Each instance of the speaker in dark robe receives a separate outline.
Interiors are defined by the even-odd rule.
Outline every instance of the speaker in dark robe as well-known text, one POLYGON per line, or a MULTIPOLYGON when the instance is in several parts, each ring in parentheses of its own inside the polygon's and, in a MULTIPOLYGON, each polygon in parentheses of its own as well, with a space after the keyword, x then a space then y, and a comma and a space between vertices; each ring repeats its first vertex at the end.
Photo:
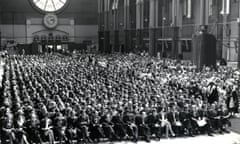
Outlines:
POLYGON ((204 66, 206 66, 216 68, 216 61, 217 57, 216 50, 216 43, 217 41, 214 35, 208 33, 207 30, 207 26, 201 26, 200 31, 200 32, 194 35, 192 39, 192 44, 193 42, 192 49, 193 49, 192 54, 192 60, 193 64, 195 64, 200 71, 204 66))

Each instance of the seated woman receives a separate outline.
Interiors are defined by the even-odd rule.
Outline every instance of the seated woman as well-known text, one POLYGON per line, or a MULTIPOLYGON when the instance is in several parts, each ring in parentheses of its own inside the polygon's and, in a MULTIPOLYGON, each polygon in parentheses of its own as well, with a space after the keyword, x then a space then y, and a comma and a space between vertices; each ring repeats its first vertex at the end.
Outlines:
POLYGON ((177 106, 172 106, 172 107, 169 113, 167 114, 167 118, 168 120, 171 124, 173 128, 173 131, 175 131, 175 133, 179 136, 183 134, 184 134, 184 128, 182 122, 180 120, 180 114, 176 107, 177 106))
POLYGON ((168 121, 167 117, 167 113, 166 108, 162 108, 162 110, 160 112, 160 116, 159 116, 161 123, 161 127, 163 127, 161 128, 166 127, 166 132, 165 135, 167 139, 169 136, 169 131, 174 138, 175 136, 175 134, 172 128, 172 126, 170 122, 168 121))

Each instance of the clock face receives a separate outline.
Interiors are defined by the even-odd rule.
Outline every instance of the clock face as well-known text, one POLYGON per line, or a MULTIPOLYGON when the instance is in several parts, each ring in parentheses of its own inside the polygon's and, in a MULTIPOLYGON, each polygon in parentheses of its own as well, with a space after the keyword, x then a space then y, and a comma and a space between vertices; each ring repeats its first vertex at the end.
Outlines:
POLYGON ((54 12, 59 10, 65 6, 67 2, 67 0, 31 0, 35 6, 42 10, 42 11, 49 12, 54 12))
POLYGON ((44 16, 44 21, 43 19, 44 24, 47 28, 52 29, 56 27, 58 23, 58 19, 56 15, 54 14, 48 13, 50 14, 48 14, 44 16))

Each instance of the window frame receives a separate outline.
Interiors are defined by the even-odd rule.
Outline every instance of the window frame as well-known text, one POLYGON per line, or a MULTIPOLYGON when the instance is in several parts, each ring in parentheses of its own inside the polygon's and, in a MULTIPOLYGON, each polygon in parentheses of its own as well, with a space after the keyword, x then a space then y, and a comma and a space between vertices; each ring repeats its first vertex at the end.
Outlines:
MULTIPOLYGON (((38 6, 37 5, 34 1, 35 0, 29 0, 30 5, 36 10, 39 12, 44 14, 49 13, 60 13, 67 7, 68 7, 71 0, 66 0, 65 4, 60 8, 56 10, 52 11, 47 11, 43 9, 38 6)), ((52 0, 47 0, 50 1, 52 0)))

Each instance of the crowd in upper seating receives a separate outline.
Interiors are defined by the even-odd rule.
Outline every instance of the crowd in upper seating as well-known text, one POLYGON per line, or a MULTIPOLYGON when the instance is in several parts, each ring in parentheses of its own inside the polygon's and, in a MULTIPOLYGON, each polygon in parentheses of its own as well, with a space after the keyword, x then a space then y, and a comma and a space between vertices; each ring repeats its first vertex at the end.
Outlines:
POLYGON ((5 61, 4 74, 0 100, 0 136, 3 143, 13 143, 22 144, 48 142, 52 144, 56 141, 72 144, 74 140, 78 142, 97 142, 103 139, 108 139, 109 141, 122 140, 130 140, 137 141, 143 139, 148 142, 153 138, 184 136, 193 136, 201 134, 208 134, 210 137, 216 133, 229 133, 228 127, 232 125, 228 119, 233 115, 238 112, 239 82, 240 78, 239 71, 228 67, 218 66, 217 71, 206 67, 200 72, 196 70, 196 67, 189 62, 183 62, 172 60, 160 60, 156 58, 147 57, 130 54, 128 55, 113 55, 109 56, 99 55, 76 55, 72 56, 52 55, 18 56, 8 56, 5 61))

